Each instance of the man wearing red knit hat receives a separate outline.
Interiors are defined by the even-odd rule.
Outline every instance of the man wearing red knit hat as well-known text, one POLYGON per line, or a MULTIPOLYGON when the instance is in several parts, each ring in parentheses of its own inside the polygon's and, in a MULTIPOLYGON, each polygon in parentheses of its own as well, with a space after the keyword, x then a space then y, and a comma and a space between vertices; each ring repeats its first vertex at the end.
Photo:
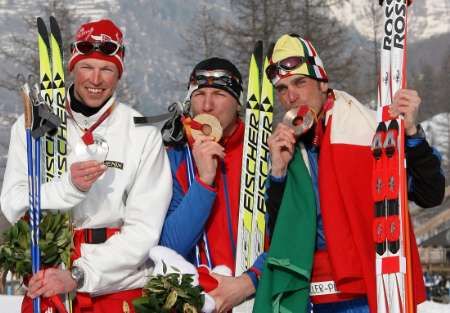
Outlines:
MULTIPOLYGON (((111 20, 100 20, 81 25, 71 46, 72 55, 68 66, 73 75, 73 85, 69 88, 66 102, 67 120, 67 143, 69 171, 59 178, 42 185, 42 210, 71 210, 74 226, 74 247, 71 257, 73 262, 71 270, 51 269, 41 270, 30 279, 27 296, 34 298, 39 296, 47 297, 75 291, 74 312, 106 312, 110 313, 134 312, 132 300, 141 296, 143 287, 153 267, 147 262, 149 248, 157 245, 168 205, 172 194, 172 183, 169 164, 158 129, 151 126, 136 126, 132 117, 141 116, 138 112, 118 101, 114 94, 124 68, 124 49, 122 32, 111 20)), ((25 163, 25 144, 23 140, 24 121, 22 116, 13 127, 10 150, 1 199, 3 214, 12 224, 21 218, 27 210, 27 175, 25 163)))

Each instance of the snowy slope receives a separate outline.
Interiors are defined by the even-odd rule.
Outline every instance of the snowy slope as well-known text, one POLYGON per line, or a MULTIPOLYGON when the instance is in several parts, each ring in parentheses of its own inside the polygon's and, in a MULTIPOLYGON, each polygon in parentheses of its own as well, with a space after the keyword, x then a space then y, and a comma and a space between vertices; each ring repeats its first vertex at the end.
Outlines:
POLYGON ((428 301, 426 301, 418 306, 418 313, 450 313, 450 305, 448 304, 444 304, 428 301))

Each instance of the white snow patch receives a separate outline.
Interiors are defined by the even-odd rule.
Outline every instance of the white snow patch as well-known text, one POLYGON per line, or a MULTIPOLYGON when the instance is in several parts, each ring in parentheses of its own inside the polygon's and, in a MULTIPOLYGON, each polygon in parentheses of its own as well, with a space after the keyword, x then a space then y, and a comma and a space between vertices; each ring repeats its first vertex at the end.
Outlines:
POLYGON ((418 313, 450 313, 450 304, 443 304, 430 301, 426 301, 418 306, 418 313))

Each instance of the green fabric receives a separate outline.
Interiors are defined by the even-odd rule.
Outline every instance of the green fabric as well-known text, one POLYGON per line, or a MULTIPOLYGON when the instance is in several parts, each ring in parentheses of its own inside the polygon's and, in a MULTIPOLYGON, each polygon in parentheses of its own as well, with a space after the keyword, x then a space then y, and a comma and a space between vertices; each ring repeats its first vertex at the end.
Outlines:
POLYGON ((289 164, 286 184, 281 205, 274 230, 268 255, 261 277, 257 291, 253 309, 253 313, 301 313, 306 311, 310 288, 310 279, 315 245, 316 225, 316 206, 312 182, 304 161, 299 147, 297 147, 293 159, 289 164))

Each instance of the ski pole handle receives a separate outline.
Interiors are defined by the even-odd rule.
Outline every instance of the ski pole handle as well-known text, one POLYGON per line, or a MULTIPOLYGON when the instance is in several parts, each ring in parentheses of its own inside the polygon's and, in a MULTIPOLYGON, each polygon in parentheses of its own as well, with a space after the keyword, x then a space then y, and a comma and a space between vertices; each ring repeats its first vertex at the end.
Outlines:
POLYGON ((28 85, 26 82, 21 88, 20 94, 21 94, 22 99, 24 108, 25 128, 27 129, 31 129, 32 121, 32 106, 31 101, 29 95, 30 90, 28 85))

